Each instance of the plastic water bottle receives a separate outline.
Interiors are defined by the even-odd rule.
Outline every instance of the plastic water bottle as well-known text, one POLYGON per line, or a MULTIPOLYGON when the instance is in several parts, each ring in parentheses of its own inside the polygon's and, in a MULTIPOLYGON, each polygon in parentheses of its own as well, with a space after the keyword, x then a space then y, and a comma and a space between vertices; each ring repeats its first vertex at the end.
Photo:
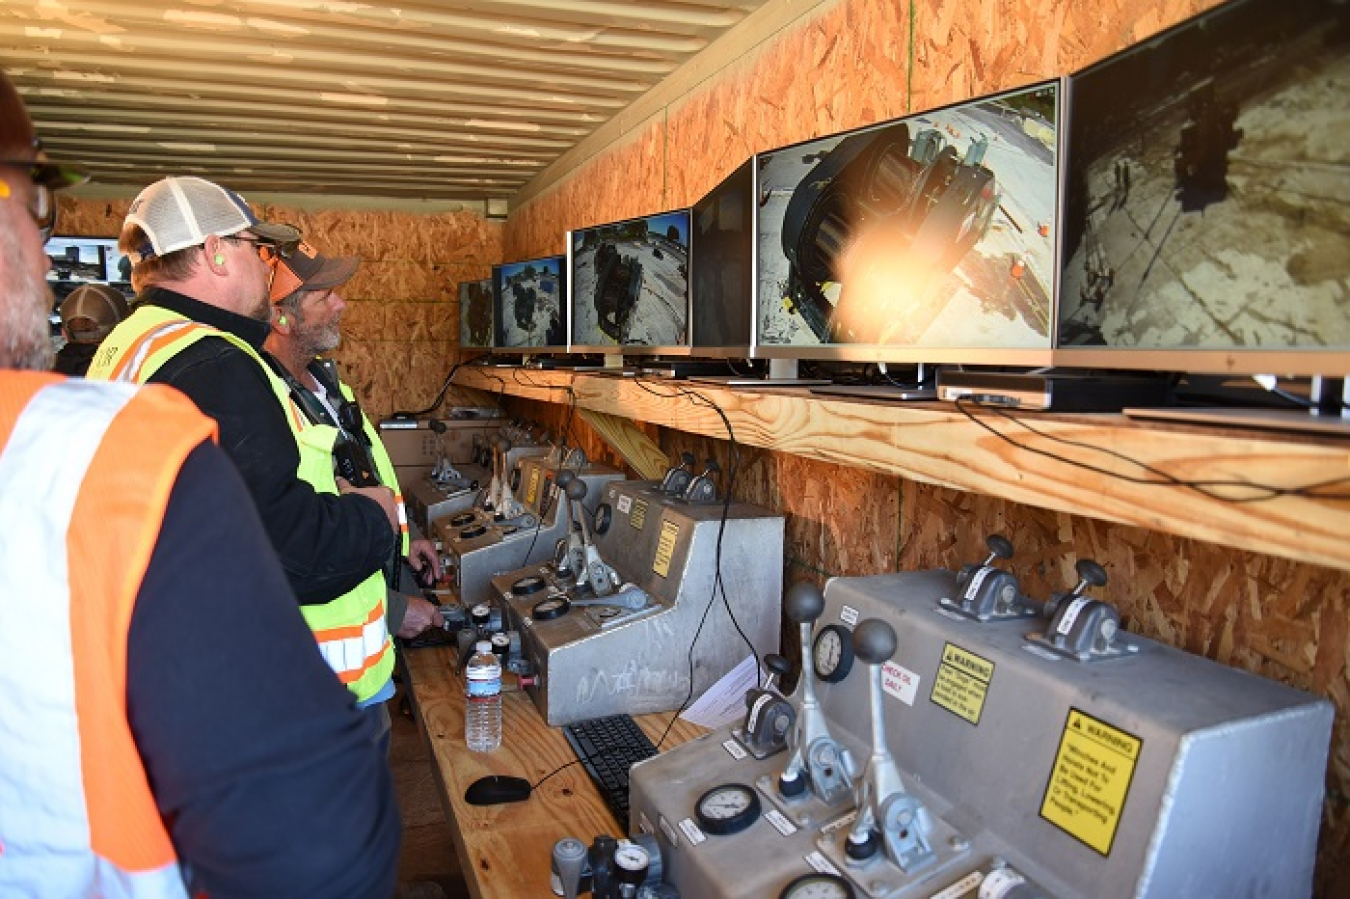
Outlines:
POLYGON ((465 729, 467 746, 471 751, 490 752, 500 747, 502 734, 501 691, 502 668, 490 642, 482 639, 475 644, 475 653, 471 658, 466 669, 467 692, 466 699, 466 724, 465 729))

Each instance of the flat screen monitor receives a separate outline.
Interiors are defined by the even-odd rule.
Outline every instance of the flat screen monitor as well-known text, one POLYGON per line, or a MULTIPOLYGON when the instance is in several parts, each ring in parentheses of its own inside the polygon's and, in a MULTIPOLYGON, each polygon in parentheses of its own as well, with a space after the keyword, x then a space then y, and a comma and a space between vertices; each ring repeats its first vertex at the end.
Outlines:
POLYGON ((51 263, 47 277, 58 303, 79 286, 90 283, 108 283, 120 290, 130 298, 132 294, 130 283, 131 260, 118 249, 117 238, 62 236, 53 236, 46 242, 45 251, 51 263))
POLYGON ((581 352, 645 355, 689 355, 690 210, 683 209, 574 230, 568 234, 571 310, 570 350, 581 352))
POLYGON ((758 155, 756 356, 860 361, 1040 365, 1050 361, 1055 289, 1058 179, 1059 81, 1048 81, 758 155))
POLYGON ((520 352, 549 351, 566 352, 566 287, 563 255, 542 258, 508 263, 493 267, 494 312, 496 337, 494 347, 520 352))
POLYGON ((467 349, 492 349, 494 341, 494 305, 493 282, 491 278, 460 282, 458 288, 460 319, 460 347, 467 349))
POLYGON ((755 199, 755 161, 752 157, 692 206, 692 250, 694 258, 691 287, 691 315, 690 340, 693 355, 726 358, 751 356, 754 316, 754 269, 755 199))
POLYGON ((1056 361, 1062 365, 1220 374, 1343 375, 1350 371, 1350 153, 1350 4, 1322 0, 1236 0, 1209 11, 1068 77, 1064 229, 1056 361))

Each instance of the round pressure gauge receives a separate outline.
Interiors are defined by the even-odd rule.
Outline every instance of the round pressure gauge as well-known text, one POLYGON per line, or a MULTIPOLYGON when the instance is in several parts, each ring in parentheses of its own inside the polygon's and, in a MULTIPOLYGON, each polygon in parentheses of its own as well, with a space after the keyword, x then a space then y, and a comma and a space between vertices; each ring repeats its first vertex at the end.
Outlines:
POLYGON ((854 658, 851 632, 845 625, 832 624, 824 627, 817 633, 813 646, 813 664, 815 673, 821 681, 832 683, 841 681, 849 674, 854 658))
POLYGON ((712 788, 703 794, 696 803, 696 816, 699 826, 707 833, 715 835, 728 835, 738 833, 751 825, 760 815, 760 803, 756 790, 743 784, 729 783, 712 788))
POLYGON ((571 604, 565 595, 554 595, 535 604, 532 609, 532 617, 537 620, 545 621, 560 617, 568 612, 571 604))
POLYGON ((619 843, 613 855, 616 877, 621 884, 639 885, 646 879, 650 863, 650 856, 646 849, 636 844, 625 840, 619 843))
POLYGON ((453 516, 450 520, 450 525, 454 527, 462 527, 472 522, 476 517, 474 513, 470 512, 464 512, 453 516))
POLYGON ((598 505, 594 515, 594 531, 598 534, 604 534, 608 531, 613 519, 613 513, 612 508, 609 503, 605 502, 598 505))
POLYGON ((529 595, 537 592, 545 588, 548 585, 544 578, 532 575, 519 579, 513 583, 511 589, 512 593, 520 595, 529 595))
POLYGON ((790 882, 780 893, 780 899, 854 899, 855 893, 850 884, 843 878, 834 874, 814 872, 799 877, 790 882))

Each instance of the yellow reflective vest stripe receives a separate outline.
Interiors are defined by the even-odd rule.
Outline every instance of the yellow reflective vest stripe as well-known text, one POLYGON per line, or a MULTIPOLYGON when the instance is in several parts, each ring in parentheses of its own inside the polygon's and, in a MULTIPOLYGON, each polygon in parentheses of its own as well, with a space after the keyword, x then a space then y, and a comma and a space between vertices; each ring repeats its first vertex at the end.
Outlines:
MULTIPOLYGON (((334 427, 310 424, 291 399, 288 388, 250 344, 235 335, 189 319, 162 307, 142 305, 106 337, 89 370, 88 377, 144 382, 184 348, 205 337, 218 337, 229 341, 254 358, 267 377, 286 414, 300 454, 296 476, 310 484, 316 492, 337 494, 331 453, 338 433, 334 427)), ((376 571, 350 592, 328 602, 301 606, 301 611, 320 644, 320 652, 360 702, 370 699, 382 688, 392 674, 394 655, 385 620, 386 595, 383 571, 376 571), (358 659, 351 654, 351 645, 343 637, 340 645, 326 646, 326 634, 353 627, 366 629, 371 635, 361 643, 364 654, 358 659)))

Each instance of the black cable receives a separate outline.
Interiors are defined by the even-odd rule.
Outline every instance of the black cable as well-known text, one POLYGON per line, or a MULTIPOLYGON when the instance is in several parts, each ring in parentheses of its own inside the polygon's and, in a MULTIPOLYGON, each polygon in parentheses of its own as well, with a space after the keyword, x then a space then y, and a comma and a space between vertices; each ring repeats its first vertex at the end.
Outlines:
POLYGON ((1350 476, 1293 487, 1281 487, 1236 480, 1216 479, 1197 480, 1180 478, 1149 464, 1110 449, 1050 434, 1033 427, 1025 419, 995 405, 984 405, 959 397, 955 405, 970 421, 989 433, 1020 450, 1038 455, 1087 471, 1129 483, 1150 486, 1187 488, 1215 500, 1236 504, 1265 501, 1283 496, 1297 496, 1337 502, 1350 502, 1350 494, 1332 494, 1317 492, 1326 488, 1350 483, 1350 476), (997 415, 1046 440, 1105 455, 1142 469, 1154 477, 1133 476, 1065 457, 1059 454, 1022 443, 999 431, 971 412, 971 406, 997 415), (1225 496, 1221 489, 1253 491, 1256 495, 1244 497, 1225 496))

